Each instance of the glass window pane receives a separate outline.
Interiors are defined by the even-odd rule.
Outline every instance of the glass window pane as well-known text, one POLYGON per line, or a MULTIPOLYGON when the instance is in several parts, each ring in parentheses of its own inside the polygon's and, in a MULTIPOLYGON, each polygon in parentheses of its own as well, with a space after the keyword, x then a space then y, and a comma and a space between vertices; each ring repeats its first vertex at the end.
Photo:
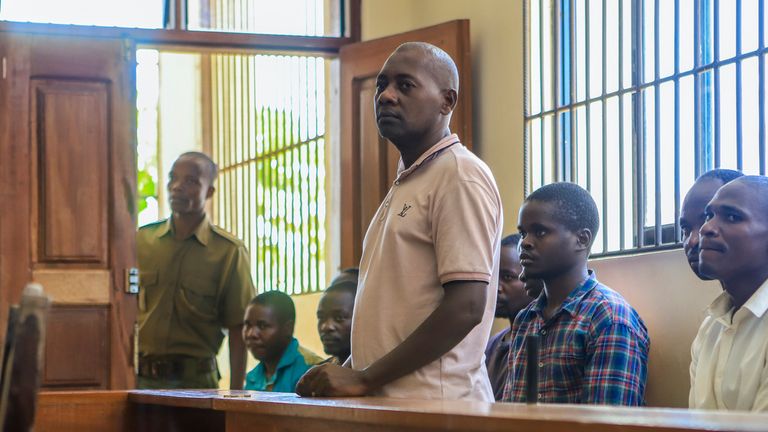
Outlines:
POLYGON ((644 67, 643 72, 643 82, 651 82, 655 77, 655 42, 654 38, 655 30, 654 7, 654 1, 645 1, 644 3, 643 16, 643 26, 642 30, 643 36, 642 40, 643 46, 642 50, 644 67))
POLYGON ((536 114, 541 112, 541 58, 540 33, 539 0, 531 0, 529 47, 529 81, 530 85, 529 90, 529 114, 536 114))
POLYGON ((554 101, 553 98, 552 84, 554 78, 552 73, 554 54, 554 50, 552 36, 552 28, 553 24, 551 19, 552 13, 552 3, 549 1, 544 1, 544 6, 542 10, 541 18, 542 24, 541 23, 542 32, 541 57, 542 79, 541 83, 543 90, 543 98, 542 105, 544 111, 552 109, 554 101))
POLYGON ((742 8, 741 13, 741 36, 742 52, 750 52, 756 50, 758 47, 759 32, 758 30, 759 10, 758 4, 759 0, 741 0, 741 4, 742 8))
POLYGON ((658 109, 659 109, 659 125, 660 145, 658 157, 658 162, 660 166, 660 190, 661 196, 657 198, 661 206, 661 224, 673 224, 676 218, 675 209, 674 179, 675 169, 675 156, 674 152, 675 140, 675 93, 674 82, 669 81, 660 86, 658 109))
MULTIPOLYGON (((602 208, 603 194, 603 165, 604 161, 603 152, 603 106, 602 102, 595 102, 590 105, 589 123, 590 121, 589 146, 590 153, 589 158, 589 168, 590 186, 589 191, 597 204, 601 222, 603 219, 604 209, 602 208)), ((604 230, 600 229, 595 237, 594 245, 592 250, 596 253, 604 252, 603 243, 604 230)))
POLYGON ((576 77, 576 95, 577 101, 583 101, 586 97, 586 29, 585 0, 575 0, 575 17, 576 25, 575 39, 576 77))
POLYGON ((11 21, 98 26, 110 26, 134 28, 163 28, 164 0, 55 0, 3 0, 0 6, 0 19, 11 21))
POLYGON ((693 184, 696 176, 695 169, 695 148, 694 144, 695 136, 694 132, 695 124, 694 87, 694 80, 692 76, 688 76, 680 79, 679 95, 680 109, 679 117, 680 157, 680 191, 682 196, 688 191, 693 184))
POLYGON ((620 188, 622 179, 619 174, 619 169, 621 162, 619 153, 620 141, 619 127, 620 123, 619 112, 619 97, 612 97, 606 101, 606 150, 605 159, 607 179, 616 179, 605 182, 607 193, 607 208, 603 210, 602 230, 608 239, 608 250, 618 250, 620 246, 620 208, 622 204, 620 200, 620 188))
MULTIPOLYGON (((655 190, 656 186, 655 173, 655 163, 656 159, 655 144, 655 96, 653 87, 642 91, 643 103, 643 122, 644 126, 643 135, 643 139, 645 147, 644 160, 645 169, 643 173, 645 181, 645 189, 646 193, 645 202, 644 227, 655 227, 655 190)), ((653 235, 645 237, 645 244, 651 244, 655 241, 653 235)))
POLYGON ((694 46, 693 42, 694 32, 694 7, 693 0, 679 0, 679 8, 680 12, 678 17, 679 33, 678 32, 680 46, 679 49, 679 69, 682 73, 693 68, 694 62, 694 46))
POLYGON ((662 5, 667 4, 668 6, 659 13, 659 69, 660 77, 665 77, 673 74, 675 69, 674 59, 675 51, 675 9, 671 0, 668 4, 662 1, 662 5))
POLYGON ((622 35, 622 75, 622 88, 627 88, 631 86, 632 82, 632 0, 622 0, 622 25, 621 29, 622 35))
POLYGON ((752 57, 744 60, 742 66, 742 87, 741 91, 742 99, 742 127, 743 165, 743 172, 747 174, 759 175, 759 162, 759 101, 758 58, 752 57))
POLYGON ((623 199, 621 204, 624 208, 624 218, 622 222, 624 227, 624 243, 625 247, 637 246, 633 241, 633 227, 634 215, 633 211, 635 202, 634 185, 631 177, 634 169, 634 160, 632 151, 633 133, 632 135, 633 109, 632 94, 625 94, 622 99, 623 118, 621 119, 623 136, 621 138, 621 143, 623 147, 623 155, 621 163, 623 164, 623 173, 625 180, 623 186, 623 199))
POLYGON ((542 122, 539 118, 531 120, 529 133, 530 141, 529 150, 530 170, 530 178, 531 178, 529 191, 532 191, 542 186, 542 171, 544 163, 541 155, 542 149, 542 122))
POLYGON ((719 167, 737 169, 738 165, 737 161, 736 136, 736 82, 735 65, 731 64, 720 68, 720 83, 719 98, 716 102, 719 106, 719 110, 720 120, 718 125, 718 134, 720 141, 720 162, 719 167))
POLYGON ((587 189, 587 177, 588 176, 587 165, 587 121, 588 120, 585 106, 580 106, 575 110, 576 124, 576 140, 577 174, 575 177, 576 183, 587 189))
POLYGON ((718 33, 719 43, 719 59, 726 59, 736 56, 736 46, 735 42, 736 30, 736 1, 732 0, 719 1, 719 12, 715 19, 719 20, 719 29, 718 33))
POLYGON ((589 68, 589 75, 587 78, 589 81, 589 98, 597 97, 603 92, 602 59, 602 51, 603 47, 602 40, 602 31, 603 21, 601 3, 593 1, 588 1, 589 32, 588 36, 589 52, 589 56, 588 60, 589 68))
POLYGON ((341 0, 188 0, 188 29, 193 30, 211 30, 232 32, 311 36, 341 36, 341 22, 339 18, 341 9, 341 0))
POLYGON ((620 23, 618 13, 618 2, 614 0, 609 0, 604 2, 606 10, 606 19, 605 23, 606 29, 606 44, 605 48, 606 52, 606 92, 610 93, 618 90, 619 84, 619 76, 620 72, 618 63, 619 59, 619 27, 620 23))

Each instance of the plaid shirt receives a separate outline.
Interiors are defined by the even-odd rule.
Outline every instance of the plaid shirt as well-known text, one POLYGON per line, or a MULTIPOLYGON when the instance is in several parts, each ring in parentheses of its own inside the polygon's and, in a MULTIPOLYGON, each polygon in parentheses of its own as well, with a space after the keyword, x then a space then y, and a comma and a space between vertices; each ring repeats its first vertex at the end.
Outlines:
POLYGON ((545 321, 542 314, 547 302, 545 293, 518 314, 512 327, 509 367, 510 373, 502 400, 508 402, 526 402, 526 351, 525 336, 538 334, 540 338, 539 365, 532 365, 539 368, 538 402, 604 404, 637 406, 644 404, 644 393, 646 381, 649 340, 646 327, 637 313, 620 294, 601 284, 590 274, 589 278, 569 295, 551 319, 545 321))

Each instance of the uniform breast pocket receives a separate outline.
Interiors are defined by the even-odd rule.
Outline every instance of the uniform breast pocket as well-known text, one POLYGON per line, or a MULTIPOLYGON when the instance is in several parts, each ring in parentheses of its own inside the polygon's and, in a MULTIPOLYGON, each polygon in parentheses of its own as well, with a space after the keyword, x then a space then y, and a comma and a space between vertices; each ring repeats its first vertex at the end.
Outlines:
POLYGON ((148 297, 151 292, 155 290, 158 282, 158 273, 155 271, 141 271, 140 274, 140 286, 138 302, 139 304, 139 310, 143 312, 147 310, 148 297))
POLYGON ((217 317, 217 288, 215 282, 207 278, 190 275, 181 279, 181 288, 179 291, 179 301, 182 303, 183 309, 187 310, 194 318, 209 321, 215 321, 217 317))

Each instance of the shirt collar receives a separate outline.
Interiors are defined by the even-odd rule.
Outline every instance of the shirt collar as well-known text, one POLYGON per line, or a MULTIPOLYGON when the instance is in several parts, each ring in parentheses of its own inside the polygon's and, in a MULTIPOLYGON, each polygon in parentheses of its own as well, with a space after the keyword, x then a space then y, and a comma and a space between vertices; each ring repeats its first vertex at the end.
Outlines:
POLYGON ((438 153, 456 143, 461 143, 457 135, 458 134, 452 134, 444 138, 424 152, 411 166, 406 169, 401 156, 398 163, 397 178, 398 181, 406 177, 416 170, 422 165, 430 161, 436 157, 438 153))
MULTIPOLYGON (((563 303, 560 308, 553 316, 559 314, 561 310, 568 312, 571 316, 575 315, 577 306, 583 298, 585 296, 592 291, 597 284, 596 276, 594 270, 588 269, 588 276, 577 288, 570 293, 563 303)), ((532 310, 541 315, 543 310, 547 305, 547 298, 546 294, 543 290, 539 297, 534 302, 532 310)))
POLYGON ((265 367, 263 362, 259 362, 253 370, 253 373, 249 373, 247 377, 248 381, 255 385, 260 378, 264 380, 265 386, 275 381, 279 371, 291 365, 300 354, 298 350, 298 342, 296 338, 293 338, 282 355, 275 372, 269 380, 267 380, 265 367))
MULTIPOLYGON (((730 326, 732 322, 731 313, 733 309, 733 303, 729 294, 724 290, 710 305, 707 310, 708 314, 725 325, 730 326)), ((755 317, 760 318, 768 311, 768 279, 761 284, 761 285, 744 304, 742 308, 751 312, 755 317)))
POLYGON ((276 369, 279 370, 289 366, 293 364, 296 359, 300 354, 298 350, 298 340, 294 337, 286 348, 278 364, 276 369))
MULTIPOLYGON (((203 246, 207 246, 210 239, 211 232, 210 227, 211 224, 207 216, 206 216, 196 228, 192 234, 203 246)), ((159 238, 174 233, 175 229, 173 225, 172 217, 169 217, 157 231, 155 235, 159 238)))

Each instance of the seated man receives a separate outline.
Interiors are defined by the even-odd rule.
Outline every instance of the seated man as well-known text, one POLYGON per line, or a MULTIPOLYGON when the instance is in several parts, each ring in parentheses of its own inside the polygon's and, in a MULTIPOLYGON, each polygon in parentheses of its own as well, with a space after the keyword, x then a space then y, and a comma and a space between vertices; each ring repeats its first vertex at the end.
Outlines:
POLYGON ((737 178, 743 176, 742 172, 726 169, 715 169, 702 174, 695 182, 684 198, 679 219, 682 232, 682 239, 684 250, 690 266, 694 273, 702 280, 709 280, 709 278, 700 274, 699 269, 699 230, 705 221, 705 207, 713 197, 719 188, 737 178))
POLYGON ((542 289, 542 281, 535 279, 529 279, 524 282, 520 279, 522 271, 519 259, 518 244, 521 237, 517 234, 512 234, 502 239, 501 243, 499 279, 495 313, 496 318, 510 319, 510 327, 504 329, 490 339, 485 351, 486 366, 493 391, 495 400, 501 400, 508 375, 508 362, 510 343, 510 332, 511 326, 517 314, 539 295, 542 289))
POLYGON ((295 307, 291 298, 287 294, 277 291, 268 291, 257 296, 250 302, 245 312, 243 335, 246 347, 260 363, 246 375, 245 390, 285 392, 293 392, 297 382, 310 367, 322 361, 320 357, 300 346, 293 336, 295 320, 295 307))
POLYGON ((768 411, 768 225, 768 178, 761 176, 743 176, 720 188, 706 207, 706 221, 700 229, 699 271, 702 275, 719 280, 725 290, 707 309, 708 314, 699 330, 692 347, 690 407, 700 409, 712 409, 768 411))
POLYGON ((356 279, 352 280, 347 277, 348 273, 341 273, 325 291, 319 302, 317 312, 318 330, 325 353, 332 356, 323 363, 343 364, 350 355, 350 339, 352 318, 357 286, 356 279))
POLYGON ((526 276, 544 280, 543 294, 517 315, 511 330, 510 374, 503 401, 526 402, 526 374, 529 367, 538 369, 538 402, 631 405, 643 405, 649 344, 646 327, 637 313, 620 294, 601 284, 587 268, 587 260, 599 223, 598 210, 590 194, 578 185, 570 183, 555 183, 540 188, 527 197, 520 210, 518 226, 522 239, 520 243, 520 260, 526 276), (539 336, 539 364, 527 364, 526 336, 539 336))

